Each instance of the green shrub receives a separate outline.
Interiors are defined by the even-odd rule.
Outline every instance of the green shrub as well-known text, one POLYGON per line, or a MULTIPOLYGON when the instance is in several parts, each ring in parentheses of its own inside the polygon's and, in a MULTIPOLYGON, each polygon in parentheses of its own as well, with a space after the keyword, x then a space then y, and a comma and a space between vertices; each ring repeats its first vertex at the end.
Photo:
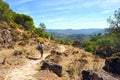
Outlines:
POLYGON ((92 52, 94 52, 94 48, 91 46, 87 46, 86 48, 85 46, 85 51, 92 52))
POLYGON ((23 36, 23 38, 28 40, 31 36, 30 34, 24 33, 23 36))
POLYGON ((14 23, 10 23, 10 27, 16 29, 18 28, 18 24, 14 23))
POLYGON ((39 43, 39 42, 43 42, 44 44, 45 40, 42 38, 38 37, 34 39, 39 43))

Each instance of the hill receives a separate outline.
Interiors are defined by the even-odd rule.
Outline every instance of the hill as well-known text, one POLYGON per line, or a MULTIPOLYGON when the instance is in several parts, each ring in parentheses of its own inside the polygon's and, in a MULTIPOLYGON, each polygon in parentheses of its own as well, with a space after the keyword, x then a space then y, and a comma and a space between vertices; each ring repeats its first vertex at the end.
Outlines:
POLYGON ((94 29, 47 29, 46 31, 51 33, 55 32, 53 33, 60 33, 68 35, 73 34, 79 34, 92 35, 100 33, 105 34, 105 30, 103 29, 96 29, 92 28, 94 29))
MULTIPOLYGON (((84 49, 70 46, 66 45, 63 45, 56 43, 55 42, 44 38, 40 38, 40 40, 44 40, 45 50, 44 54, 44 58, 41 59, 39 58, 40 54, 38 50, 36 48, 38 44, 38 38, 30 36, 30 33, 28 32, 17 28, 17 29, 10 26, 11 25, 5 22, 0 22, 0 26, 3 27, 0 29, 1 41, 0 46, 1 44, 0 53, 0 80, 28 80, 32 79, 39 80, 53 79, 58 80, 69 80, 76 79, 76 75, 79 80, 83 79, 82 78, 82 71, 85 70, 101 70, 104 65, 104 62, 105 60, 88 52, 84 51, 84 49), (4 44, 4 40, 5 38, 5 42, 4 44), (5 30, 5 34, 4 32, 5 30), (29 38, 28 36, 29 34, 29 38)), ((109 75, 111 77, 107 72, 107 74, 106 78, 109 75)), ((111 78, 112 80, 115 78, 111 78)))
MULTIPOLYGON (((120 78, 119 76, 120 72, 120 61, 119 54, 115 55, 112 55, 115 57, 112 57, 105 59, 98 56, 93 53, 85 51, 81 46, 81 44, 78 40, 74 45, 74 46, 69 45, 65 45, 56 43, 57 39, 51 40, 52 36, 45 32, 45 26, 42 22, 41 27, 42 28, 36 28, 34 25, 33 20, 30 16, 22 14, 17 14, 10 9, 8 4, 3 2, 4 1, 0 0, 0 10, 2 11, 0 17, 0 80, 109 80, 119 80, 120 78), (39 42, 43 42, 44 44, 44 53, 43 58, 40 58, 40 53, 37 48, 39 42), (107 72, 103 71, 103 66, 107 70, 109 71, 107 72), (78 48, 78 43, 80 43, 78 48), (116 75, 114 74, 118 74, 118 76, 116 75), (110 70, 111 74, 109 72, 110 70)), ((91 45, 95 45, 94 43, 98 38, 98 36, 99 36, 101 40, 102 35, 96 35, 91 41, 95 41, 91 44, 90 41, 84 46, 91 45)), ((108 49, 109 52, 111 50, 104 45, 102 46, 104 47, 100 47, 100 49, 104 49, 104 48, 108 49)), ((88 51, 89 51, 93 48, 90 46, 88 46, 88 51)), ((113 48, 113 46, 107 45, 108 47, 113 48)), ((104 44, 107 42, 104 39, 105 43, 102 44, 104 44)), ((107 39, 110 40, 112 39, 107 39)), ((106 39, 106 35, 105 38, 106 39)))
POLYGON ((50 33, 56 38, 64 40, 68 39, 71 40, 82 40, 80 41, 89 39, 94 35, 99 33, 104 34, 105 34, 105 29, 48 29, 45 31, 50 33))
POLYGON ((80 41, 85 40, 86 40, 92 37, 93 35, 80 34, 64 34, 55 32, 51 32, 52 35, 56 38, 64 40, 70 39, 68 40, 82 40, 80 41))

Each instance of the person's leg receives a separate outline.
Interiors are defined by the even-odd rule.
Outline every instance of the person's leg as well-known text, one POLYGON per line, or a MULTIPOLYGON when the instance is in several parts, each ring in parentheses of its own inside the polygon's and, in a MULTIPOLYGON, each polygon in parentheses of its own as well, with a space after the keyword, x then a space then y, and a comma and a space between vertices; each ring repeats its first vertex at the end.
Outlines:
POLYGON ((41 59, 43 56, 43 50, 41 50, 41 59))

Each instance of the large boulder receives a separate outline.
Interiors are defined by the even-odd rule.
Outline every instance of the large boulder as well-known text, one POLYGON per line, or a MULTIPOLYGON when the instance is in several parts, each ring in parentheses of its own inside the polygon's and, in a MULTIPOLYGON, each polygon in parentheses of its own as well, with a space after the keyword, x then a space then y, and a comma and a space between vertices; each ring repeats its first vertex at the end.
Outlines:
POLYGON ((107 58, 105 61, 105 65, 103 69, 109 72, 113 72, 112 73, 120 75, 120 57, 109 57, 111 58, 107 58))
POLYGON ((103 76, 98 75, 100 74, 94 71, 82 71, 82 74, 83 80, 105 80, 101 77, 103 76))
POLYGON ((116 75, 115 77, 115 75, 113 76, 112 74, 108 74, 110 73, 103 71, 105 70, 95 71, 90 70, 86 71, 85 70, 83 71, 82 72, 82 77, 83 79, 81 80, 120 80, 120 77, 116 75))
POLYGON ((43 62, 42 66, 41 67, 42 70, 48 69, 60 77, 62 76, 62 66, 58 64, 46 62, 43 62))

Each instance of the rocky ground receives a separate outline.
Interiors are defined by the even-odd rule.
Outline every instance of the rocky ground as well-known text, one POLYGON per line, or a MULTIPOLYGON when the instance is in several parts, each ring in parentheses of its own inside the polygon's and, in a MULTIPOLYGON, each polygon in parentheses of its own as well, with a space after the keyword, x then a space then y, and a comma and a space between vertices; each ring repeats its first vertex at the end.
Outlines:
POLYGON ((31 34, 25 31, 19 29, 11 28, 10 25, 4 22, 0 22, 0 26, 3 26, 1 30, 0 28, 0 80, 120 80, 120 79, 119 75, 113 74, 112 72, 115 72, 120 73, 119 65, 120 61, 119 54, 117 57, 113 58, 104 59, 99 57, 100 56, 95 55, 92 53, 87 52, 79 46, 75 46, 77 44, 75 44, 73 48, 72 46, 58 44, 53 41, 47 39, 39 38, 39 39, 35 37, 30 37, 31 34), (37 49, 38 42, 39 40, 44 41, 45 47, 45 49, 44 58, 40 59, 40 54, 38 50, 37 49), (103 66, 104 67, 109 71, 107 72, 103 70, 103 66), (82 76, 86 75, 85 76, 85 77, 82 76), (87 76, 86 74, 87 72, 87 76))

